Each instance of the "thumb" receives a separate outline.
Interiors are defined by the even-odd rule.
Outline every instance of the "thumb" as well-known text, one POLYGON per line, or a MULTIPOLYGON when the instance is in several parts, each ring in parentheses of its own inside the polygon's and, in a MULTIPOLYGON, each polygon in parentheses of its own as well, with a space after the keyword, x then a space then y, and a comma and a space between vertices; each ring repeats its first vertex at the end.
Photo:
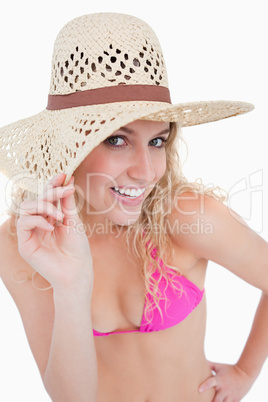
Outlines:
POLYGON ((216 371, 217 371, 218 368, 219 370, 220 365, 219 363, 211 362, 212 361, 207 361, 209 366, 211 370, 216 371))

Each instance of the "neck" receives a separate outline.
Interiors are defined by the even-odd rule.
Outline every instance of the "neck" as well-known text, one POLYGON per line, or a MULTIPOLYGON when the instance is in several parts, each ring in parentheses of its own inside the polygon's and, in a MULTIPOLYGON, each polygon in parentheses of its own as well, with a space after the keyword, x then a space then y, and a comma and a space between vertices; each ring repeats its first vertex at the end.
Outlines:
POLYGON ((87 234, 87 235, 90 241, 91 238, 95 239, 96 238, 100 239, 117 238, 121 238, 126 232, 127 228, 124 226, 117 225, 107 219, 106 220, 101 222, 99 221, 90 222, 85 223, 87 234))

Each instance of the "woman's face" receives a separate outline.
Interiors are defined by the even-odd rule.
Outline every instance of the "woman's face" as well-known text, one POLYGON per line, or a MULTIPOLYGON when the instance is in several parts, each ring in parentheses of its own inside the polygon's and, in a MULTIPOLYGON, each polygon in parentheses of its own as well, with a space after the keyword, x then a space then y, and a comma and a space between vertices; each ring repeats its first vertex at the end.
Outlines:
POLYGON ((170 123, 138 120, 118 129, 91 152, 79 166, 74 173, 76 187, 80 200, 81 194, 86 202, 84 205, 87 222, 103 222, 103 218, 107 218, 115 224, 128 225, 135 222, 140 215, 143 201, 149 194, 164 174, 166 169, 166 159, 165 142, 168 137, 170 129, 170 123))

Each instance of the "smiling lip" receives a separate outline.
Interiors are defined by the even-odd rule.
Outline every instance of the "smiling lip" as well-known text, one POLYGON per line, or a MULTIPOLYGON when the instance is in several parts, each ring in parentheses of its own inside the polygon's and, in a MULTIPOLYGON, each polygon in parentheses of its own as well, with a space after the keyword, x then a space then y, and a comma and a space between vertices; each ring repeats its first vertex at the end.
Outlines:
POLYGON ((144 193, 142 193, 139 197, 131 199, 126 196, 116 193, 111 187, 110 190, 113 196, 123 204, 129 206, 135 206, 140 205, 143 201, 144 197, 144 193))

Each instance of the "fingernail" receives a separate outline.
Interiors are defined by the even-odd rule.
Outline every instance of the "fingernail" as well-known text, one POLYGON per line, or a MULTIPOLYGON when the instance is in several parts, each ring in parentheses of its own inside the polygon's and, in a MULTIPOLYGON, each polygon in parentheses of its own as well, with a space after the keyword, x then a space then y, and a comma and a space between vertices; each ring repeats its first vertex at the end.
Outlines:
POLYGON ((199 392, 203 392, 205 390, 203 389, 205 388, 201 387, 199 388, 199 392))

